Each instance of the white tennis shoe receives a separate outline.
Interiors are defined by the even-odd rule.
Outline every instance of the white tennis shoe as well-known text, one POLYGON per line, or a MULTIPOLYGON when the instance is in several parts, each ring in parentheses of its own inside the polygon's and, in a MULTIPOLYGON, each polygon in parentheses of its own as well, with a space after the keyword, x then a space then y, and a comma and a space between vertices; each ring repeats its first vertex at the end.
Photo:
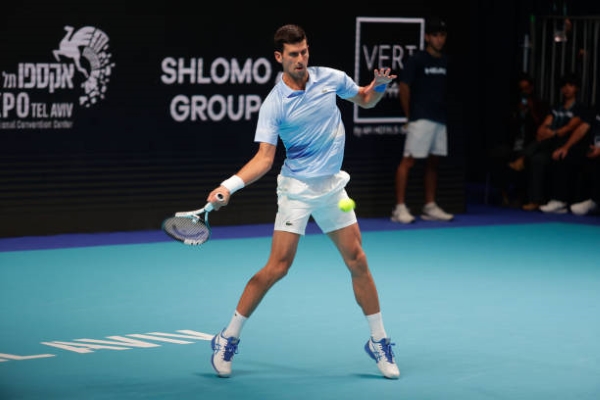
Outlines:
POLYGON ((401 223, 406 224, 412 223, 416 218, 411 214, 409 210, 405 204, 397 204, 395 208, 392 213, 391 220, 393 222, 397 222, 401 223))
POLYGON ((548 203, 539 207, 540 210, 545 213, 550 213, 563 214, 568 212, 567 205, 567 203, 561 201, 555 200, 550 200, 548 203))
POLYGON ((446 212, 442 209, 434 202, 426 204, 423 208, 421 218, 428 221, 451 221, 454 217, 454 215, 446 212))
POLYGON ((384 338, 376 343, 371 337, 365 345, 365 350, 370 357, 375 360, 379 369, 385 378, 392 379, 398 379, 400 375, 400 372, 396 363, 394 354, 392 350, 393 343, 391 343, 391 338, 384 338))
POLYGON ((220 333, 216 334, 211 341, 211 345, 213 352, 211 359, 212 366, 217 373, 219 377, 228 378, 231 374, 231 367, 233 356, 237 353, 238 345, 241 339, 232 337, 226 338, 220 333))
POLYGON ((578 215, 580 216, 585 215, 594 211, 598 208, 598 204, 591 199, 590 199, 577 203, 571 205, 570 209, 573 214, 578 215))

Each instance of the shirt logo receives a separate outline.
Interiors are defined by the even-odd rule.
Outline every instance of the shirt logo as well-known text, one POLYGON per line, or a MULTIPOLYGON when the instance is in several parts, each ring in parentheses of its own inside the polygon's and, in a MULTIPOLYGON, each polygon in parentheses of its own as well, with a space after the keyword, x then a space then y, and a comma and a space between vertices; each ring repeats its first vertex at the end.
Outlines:
POLYGON ((432 67, 428 68, 424 68, 426 69, 424 71, 426 75, 446 75, 446 68, 440 67, 432 67))

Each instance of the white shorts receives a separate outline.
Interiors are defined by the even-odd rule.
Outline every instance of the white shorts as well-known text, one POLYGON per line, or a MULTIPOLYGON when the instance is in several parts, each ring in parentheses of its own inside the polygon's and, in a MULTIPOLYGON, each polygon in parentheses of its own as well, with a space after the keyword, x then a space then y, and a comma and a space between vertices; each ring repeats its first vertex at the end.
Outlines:
POLYGON ((302 181, 294 178, 278 175, 277 180, 278 210, 276 215, 274 229, 304 235, 309 219, 311 215, 321 230, 326 233, 351 225, 357 221, 355 211, 343 212, 338 207, 339 200, 348 197, 345 187, 351 177, 346 171, 341 171, 335 175, 302 181))
POLYGON ((446 125, 426 119, 420 119, 409 123, 406 128, 407 134, 404 149, 404 156, 411 156, 414 158, 425 158, 430 154, 441 156, 447 156, 447 132, 446 125))

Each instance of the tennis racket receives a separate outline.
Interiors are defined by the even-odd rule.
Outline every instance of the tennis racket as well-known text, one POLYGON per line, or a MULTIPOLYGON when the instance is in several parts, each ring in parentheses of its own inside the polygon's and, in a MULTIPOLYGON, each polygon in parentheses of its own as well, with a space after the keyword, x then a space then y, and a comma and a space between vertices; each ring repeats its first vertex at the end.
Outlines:
MULTIPOLYGON (((181 242, 186 245, 190 245, 194 246, 203 244, 211 237, 211 228, 208 221, 208 215, 214 208, 210 202, 200 209, 191 211, 176 212, 175 215, 164 220, 162 224, 162 228, 165 233, 172 238, 181 242)), ((219 201, 223 200, 222 194, 216 194, 219 201)))

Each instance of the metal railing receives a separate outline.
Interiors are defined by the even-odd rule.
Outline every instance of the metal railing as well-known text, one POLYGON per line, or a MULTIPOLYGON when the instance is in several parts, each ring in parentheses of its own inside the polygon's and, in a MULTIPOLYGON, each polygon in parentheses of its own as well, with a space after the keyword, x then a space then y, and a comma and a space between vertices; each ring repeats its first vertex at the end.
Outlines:
POLYGON ((531 18, 530 33, 525 36, 523 46, 523 71, 529 73, 534 79, 541 97, 552 104, 560 101, 560 88, 558 82, 560 77, 568 73, 576 73, 581 80, 580 99, 585 105, 593 107, 600 102, 599 74, 600 44, 600 16, 540 16, 531 18))

